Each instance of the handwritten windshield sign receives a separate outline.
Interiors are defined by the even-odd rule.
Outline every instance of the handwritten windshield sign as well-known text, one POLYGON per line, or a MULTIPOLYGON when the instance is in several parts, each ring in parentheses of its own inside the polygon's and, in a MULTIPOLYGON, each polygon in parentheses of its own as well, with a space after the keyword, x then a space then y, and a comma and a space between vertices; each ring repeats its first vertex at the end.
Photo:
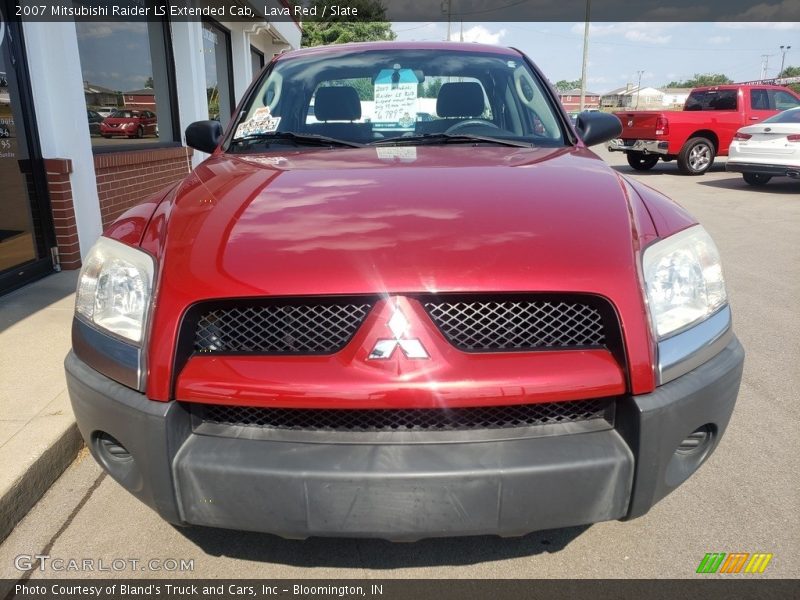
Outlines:
POLYGON ((375 106, 373 120, 375 129, 405 130, 409 131, 413 130, 416 121, 418 80, 412 69, 382 69, 374 83, 374 94, 375 106))

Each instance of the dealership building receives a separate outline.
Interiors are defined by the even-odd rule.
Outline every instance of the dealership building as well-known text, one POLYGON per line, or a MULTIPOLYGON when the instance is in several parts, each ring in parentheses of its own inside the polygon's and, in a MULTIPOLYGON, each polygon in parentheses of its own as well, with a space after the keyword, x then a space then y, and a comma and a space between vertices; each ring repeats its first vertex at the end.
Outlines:
MULTIPOLYGON (((131 206, 186 175, 204 157, 185 146, 182 133, 191 122, 212 118, 226 125, 237 102, 256 75, 274 55, 300 46, 301 28, 295 20, 269 21, 263 14, 286 5, 285 0, 231 1, 235 5, 252 10, 253 17, 239 21, 216 20, 212 18, 109 21, 10 21, 16 3, 0 0, 0 211, 0 295, 55 270, 76 268, 105 227, 131 206)), ((189 4, 202 9, 204 3, 196 1, 189 4)))

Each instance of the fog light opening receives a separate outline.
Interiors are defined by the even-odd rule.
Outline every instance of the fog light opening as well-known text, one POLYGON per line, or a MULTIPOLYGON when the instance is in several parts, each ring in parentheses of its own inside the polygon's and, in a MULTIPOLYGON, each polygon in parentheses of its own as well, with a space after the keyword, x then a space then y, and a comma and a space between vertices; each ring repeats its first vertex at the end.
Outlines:
POLYGON ((664 483, 672 489, 684 481, 701 466, 713 449, 717 432, 716 425, 709 423, 694 430, 679 444, 667 466, 664 483))
POLYGON ((140 471, 134 456, 128 448, 112 435, 104 431, 96 431, 93 435, 93 453, 100 464, 111 476, 130 491, 134 493, 141 489, 142 480, 140 471))
POLYGON ((132 460, 132 456, 125 446, 115 438, 106 432, 98 432, 95 437, 98 452, 106 459, 120 462, 132 460))
POLYGON ((714 428, 712 424, 707 424, 700 427, 687 436, 679 445, 676 451, 677 454, 690 455, 694 455, 704 453, 713 441, 714 435, 714 428))

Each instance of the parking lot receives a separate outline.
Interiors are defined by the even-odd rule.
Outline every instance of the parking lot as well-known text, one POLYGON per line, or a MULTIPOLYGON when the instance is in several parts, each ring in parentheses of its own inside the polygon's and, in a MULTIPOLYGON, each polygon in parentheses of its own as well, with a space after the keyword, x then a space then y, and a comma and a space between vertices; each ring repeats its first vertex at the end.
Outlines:
POLYGON ((692 577, 706 552, 769 552, 775 556, 763 575, 741 577, 800 577, 797 549, 800 545, 800 437, 797 426, 800 415, 800 316, 796 307, 800 292, 800 182, 777 178, 762 188, 746 186, 740 175, 725 173, 723 158, 703 177, 678 176, 675 163, 661 163, 647 173, 633 173, 622 154, 598 153, 618 170, 671 196, 695 215, 716 240, 722 254, 737 333, 747 352, 744 377, 736 411, 719 449, 695 476, 638 520, 535 533, 511 540, 490 537, 432 540, 399 545, 375 540, 317 539, 290 541, 267 535, 198 528, 175 529, 105 476, 85 451, 0 547, 0 577, 16 579, 24 574, 14 567, 15 556, 43 554, 66 559, 91 559, 109 564, 115 559, 193 560, 193 572, 125 570, 116 573, 35 571, 33 577, 124 576, 348 578, 540 578, 631 578, 692 577))

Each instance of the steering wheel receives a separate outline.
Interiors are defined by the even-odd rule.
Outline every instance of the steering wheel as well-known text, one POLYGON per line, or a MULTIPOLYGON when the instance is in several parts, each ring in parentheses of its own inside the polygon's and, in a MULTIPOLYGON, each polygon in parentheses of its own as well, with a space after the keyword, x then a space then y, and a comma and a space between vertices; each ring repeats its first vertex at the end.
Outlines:
POLYGON ((499 130, 501 128, 491 121, 480 119, 467 119, 469 120, 462 121, 453 125, 444 131, 445 134, 449 134, 469 127, 476 126, 486 127, 499 130))

